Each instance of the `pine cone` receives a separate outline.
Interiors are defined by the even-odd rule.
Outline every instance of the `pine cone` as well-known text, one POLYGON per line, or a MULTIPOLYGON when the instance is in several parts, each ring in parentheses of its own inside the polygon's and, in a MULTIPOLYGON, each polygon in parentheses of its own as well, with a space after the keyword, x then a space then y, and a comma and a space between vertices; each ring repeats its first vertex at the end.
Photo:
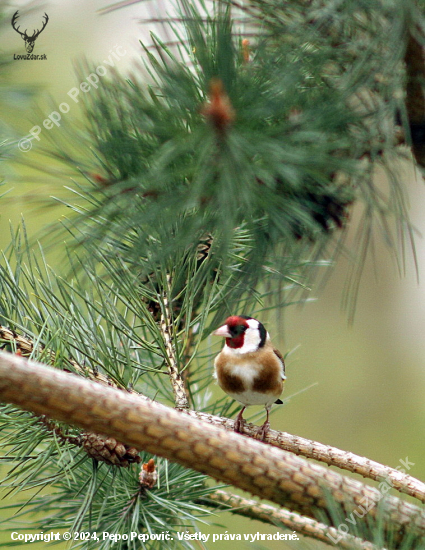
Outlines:
POLYGON ((210 253, 212 247, 213 241, 213 237, 211 233, 207 233, 204 237, 200 239, 199 243, 197 246, 197 256, 198 268, 203 263, 210 253))
POLYGON ((133 463, 140 463, 141 461, 138 450, 120 442, 113 438, 89 432, 81 435, 81 444, 89 456, 99 461, 105 462, 111 465, 122 467, 127 467, 133 463))

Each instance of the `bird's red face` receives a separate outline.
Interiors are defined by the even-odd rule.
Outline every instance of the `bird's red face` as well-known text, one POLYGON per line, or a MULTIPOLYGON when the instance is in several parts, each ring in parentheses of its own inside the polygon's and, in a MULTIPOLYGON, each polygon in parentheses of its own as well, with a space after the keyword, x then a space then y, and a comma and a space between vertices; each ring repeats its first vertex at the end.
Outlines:
POLYGON ((267 332, 263 325, 253 318, 244 316, 232 316, 226 319, 225 324, 218 329, 212 334, 216 335, 226 337, 226 345, 230 348, 241 351, 243 353, 255 350, 263 346, 267 337, 267 332))
POLYGON ((224 325, 212 333, 215 335, 226 337, 226 345, 233 349, 242 348, 244 344, 244 337, 245 333, 249 326, 247 319, 239 316, 232 316, 227 318, 224 325))

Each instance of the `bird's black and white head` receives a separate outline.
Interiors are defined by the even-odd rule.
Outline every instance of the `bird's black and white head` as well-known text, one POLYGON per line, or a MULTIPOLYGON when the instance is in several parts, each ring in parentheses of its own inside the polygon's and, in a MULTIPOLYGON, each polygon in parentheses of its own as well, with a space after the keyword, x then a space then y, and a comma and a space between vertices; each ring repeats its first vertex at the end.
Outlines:
POLYGON ((212 333, 215 335, 226 337, 225 349, 229 348, 235 352, 240 354, 253 352, 264 346, 269 336, 264 326, 258 320, 245 316, 232 316, 226 319, 225 324, 212 333))

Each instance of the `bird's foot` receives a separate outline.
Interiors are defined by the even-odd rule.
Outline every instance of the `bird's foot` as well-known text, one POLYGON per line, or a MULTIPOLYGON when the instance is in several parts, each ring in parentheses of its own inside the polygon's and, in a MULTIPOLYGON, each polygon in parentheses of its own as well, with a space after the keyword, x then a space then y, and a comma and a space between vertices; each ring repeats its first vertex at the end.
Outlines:
POLYGON ((238 416, 235 421, 234 426, 234 431, 238 433, 243 433, 243 428, 245 424, 245 419, 241 417, 238 416))
POLYGON ((244 413, 246 407, 244 406, 238 414, 234 423, 234 431, 238 433, 243 433, 243 429, 245 422, 245 421, 243 417, 243 411, 244 413))
POLYGON ((256 436, 256 439, 263 441, 265 441, 265 439, 270 428, 270 423, 271 422, 267 421, 258 429, 256 436))

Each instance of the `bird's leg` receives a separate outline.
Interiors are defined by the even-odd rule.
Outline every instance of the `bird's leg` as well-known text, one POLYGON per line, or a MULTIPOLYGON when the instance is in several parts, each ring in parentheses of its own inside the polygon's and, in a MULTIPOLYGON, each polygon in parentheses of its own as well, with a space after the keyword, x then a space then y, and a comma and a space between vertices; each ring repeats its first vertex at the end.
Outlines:
POLYGON ((236 418, 234 425, 234 431, 239 433, 243 433, 242 428, 245 421, 243 417, 243 413, 246 408, 245 405, 241 410, 236 418))
POLYGON ((270 426, 269 417, 270 407, 266 407, 266 414, 267 412, 266 420, 263 425, 259 428, 257 432, 256 439, 263 441, 264 441, 269 430, 270 426))

